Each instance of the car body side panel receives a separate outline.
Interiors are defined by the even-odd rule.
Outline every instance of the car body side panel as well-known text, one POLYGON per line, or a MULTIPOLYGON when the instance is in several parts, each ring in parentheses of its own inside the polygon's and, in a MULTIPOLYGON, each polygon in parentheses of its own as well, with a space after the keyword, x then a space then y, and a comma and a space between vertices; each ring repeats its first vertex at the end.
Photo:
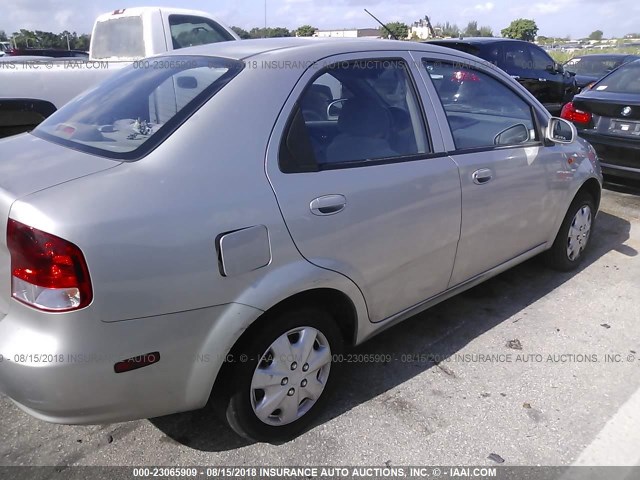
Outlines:
MULTIPOLYGON (((543 146, 543 142, 522 148, 495 149, 472 153, 456 152, 452 135, 448 128, 444 136, 445 146, 459 166, 462 189, 462 226, 455 266, 449 286, 451 288, 539 246, 553 241, 562 219, 576 191, 587 178, 584 173, 597 177, 595 159, 589 160, 589 148, 582 145, 575 154, 577 144, 543 146), (488 167, 493 173, 493 179, 485 185, 475 185, 471 177, 474 171, 488 167), (577 175, 579 164, 581 169, 577 175)), ((534 109, 537 121, 541 123, 538 134, 540 139, 550 115, 537 105, 534 109)), ((506 80, 506 76, 489 66, 484 67, 475 61, 466 63, 481 70, 493 70, 492 74, 506 80)), ((455 61, 455 55, 423 55, 417 57, 446 61, 455 61)), ((511 79, 512 89, 525 99, 532 95, 511 79)), ((425 73, 424 78, 432 95, 437 95, 429 77, 425 73)), ((435 106, 441 119, 446 117, 442 104, 438 102, 435 106)))
POLYGON ((44 316, 24 305, 14 302, 11 315, 0 321, 0 348, 5 360, 0 365, 0 391, 11 397, 19 406, 38 418, 55 423, 98 423, 106 421, 123 421, 164 415, 203 407, 207 402, 216 376, 232 343, 263 313, 259 310, 245 305, 231 304, 113 324, 87 320, 84 310, 60 317, 44 316), (159 362, 141 369, 118 374, 114 373, 114 363, 159 351, 159 362))
MULTIPOLYGON (((267 173, 272 184, 289 231, 302 255, 315 265, 344 274, 360 287, 366 300, 371 321, 378 322, 445 289, 450 275, 458 239, 460 222, 459 181, 456 164, 442 151, 440 156, 410 161, 304 173, 284 174, 278 168, 278 154, 281 136, 294 103, 317 70, 310 70, 296 86, 275 127, 267 157, 267 173), (310 203, 316 198, 333 194, 344 195, 347 206, 338 214, 322 217, 311 214, 310 203)), ((325 64, 367 58, 404 58, 409 66, 413 60, 404 52, 367 52, 324 59, 325 64)), ((426 108, 430 126, 437 123, 431 108, 426 108)), ((436 129, 429 133, 441 144, 440 130, 436 129)))

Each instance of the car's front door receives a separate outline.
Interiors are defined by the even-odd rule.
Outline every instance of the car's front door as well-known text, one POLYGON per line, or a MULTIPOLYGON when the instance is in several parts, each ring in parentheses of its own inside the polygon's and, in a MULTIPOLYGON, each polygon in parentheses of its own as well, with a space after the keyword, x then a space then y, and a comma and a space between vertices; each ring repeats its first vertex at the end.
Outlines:
POLYGON ((311 68, 300 79, 276 124, 267 155, 267 172, 289 231, 301 254, 311 263, 340 273, 352 279, 365 295, 371 321, 380 321, 445 290, 451 275, 459 234, 461 216, 459 175, 455 162, 445 154, 440 131, 433 116, 433 107, 425 97, 425 83, 413 81, 417 70, 408 54, 401 52, 351 54, 323 60, 327 68, 311 68))
POLYGON ((564 72, 555 70, 555 63, 553 59, 539 47, 530 44, 528 47, 530 54, 533 68, 537 75, 540 83, 541 95, 540 101, 551 111, 555 114, 559 113, 562 106, 565 95, 564 72))
POLYGON ((442 58, 423 58, 427 82, 442 102, 442 114, 446 116, 450 129, 444 133, 445 144, 459 167, 462 190, 462 223, 460 240, 450 287, 464 282, 518 256, 543 245, 549 237, 556 211, 561 189, 554 189, 555 172, 562 169, 562 156, 543 146, 531 104, 504 80, 497 75, 472 62, 464 66, 455 61, 449 62, 442 58))

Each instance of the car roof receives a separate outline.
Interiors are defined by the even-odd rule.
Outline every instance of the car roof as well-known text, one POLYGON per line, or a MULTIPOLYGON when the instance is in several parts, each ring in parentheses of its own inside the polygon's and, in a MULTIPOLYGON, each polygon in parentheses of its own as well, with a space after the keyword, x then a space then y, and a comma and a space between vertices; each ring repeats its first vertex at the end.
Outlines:
MULTIPOLYGON (((303 37, 286 37, 284 38, 254 39, 247 40, 220 42, 181 49, 161 55, 193 55, 216 56, 238 60, 245 60, 251 57, 266 54, 276 57, 291 58, 292 53, 297 58, 306 58, 307 53, 309 57, 320 58, 324 56, 355 52, 380 51, 421 51, 435 53, 452 53, 449 48, 415 42, 364 38, 354 39, 303 37)), ((457 52, 456 55, 467 56, 464 52, 457 52)), ((468 56, 468 58, 477 60, 477 57, 468 56)))
POLYGON ((581 58, 586 58, 586 57, 598 59, 607 58, 615 59, 618 58, 625 58, 629 57, 636 58, 640 58, 640 56, 633 54, 610 53, 612 54, 589 54, 577 56, 572 58, 571 60, 581 58))
POLYGON ((422 43, 456 43, 479 44, 487 44, 499 42, 504 42, 525 43, 530 44, 532 43, 521 40, 499 37, 464 37, 462 38, 453 38, 439 39, 429 40, 422 43))

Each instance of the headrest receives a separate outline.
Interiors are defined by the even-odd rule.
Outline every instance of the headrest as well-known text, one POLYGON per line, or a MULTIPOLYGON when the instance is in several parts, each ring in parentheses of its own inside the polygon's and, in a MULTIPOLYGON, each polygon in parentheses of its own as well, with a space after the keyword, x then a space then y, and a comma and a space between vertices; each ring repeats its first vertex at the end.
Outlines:
POLYGON ((341 132, 355 136, 368 137, 382 137, 386 135, 391 126, 388 112, 382 107, 371 102, 367 102, 357 99, 350 99, 344 103, 338 122, 338 126, 341 132))

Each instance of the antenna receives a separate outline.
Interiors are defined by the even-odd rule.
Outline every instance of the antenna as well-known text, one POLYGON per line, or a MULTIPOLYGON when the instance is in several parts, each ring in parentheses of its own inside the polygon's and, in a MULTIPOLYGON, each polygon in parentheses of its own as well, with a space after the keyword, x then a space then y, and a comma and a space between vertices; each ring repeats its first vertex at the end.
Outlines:
POLYGON ((364 11, 368 14, 382 26, 389 34, 394 40, 399 40, 395 34, 383 23, 365 8, 364 11))

